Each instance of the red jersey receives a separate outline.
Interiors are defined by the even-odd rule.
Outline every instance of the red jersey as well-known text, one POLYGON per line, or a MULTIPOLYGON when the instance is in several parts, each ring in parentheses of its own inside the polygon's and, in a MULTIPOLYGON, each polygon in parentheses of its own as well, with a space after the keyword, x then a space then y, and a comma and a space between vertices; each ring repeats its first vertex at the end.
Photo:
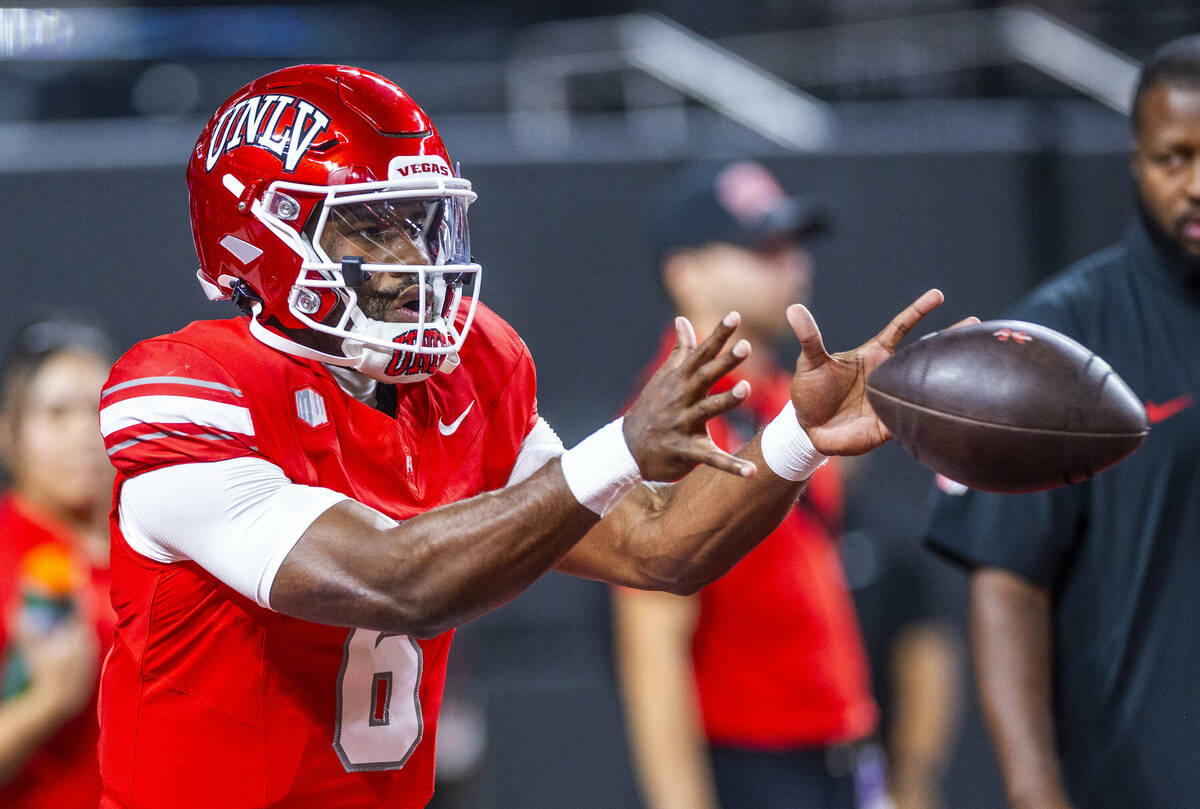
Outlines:
MULTIPOLYGON (((124 541, 113 505, 113 601, 118 617, 115 643, 102 678, 100 761, 104 784, 101 807, 131 809, 424 807, 432 794, 436 728, 451 632, 424 641, 389 633, 312 624, 261 608, 190 561, 162 565, 135 552, 124 541)), ((417 384, 397 386, 397 415, 388 415, 347 396, 325 366, 275 351, 250 336, 245 319, 194 323, 179 332, 139 343, 116 364, 103 394, 101 409, 121 404, 122 412, 195 414, 165 422, 151 418, 111 433, 106 439, 117 472, 115 503, 125 479, 170 465, 254 456, 277 464, 294 483, 330 488, 399 520, 505 485, 524 437, 536 420, 534 365, 523 342, 499 317, 480 305, 458 369, 417 384)))
MULTIPOLYGON (((112 639, 114 619, 109 602, 109 570, 95 566, 78 551, 68 528, 54 522, 12 495, 0 499, 0 604, 5 620, 0 623, 0 650, 6 649, 9 627, 14 625, 22 603, 20 569, 26 553, 47 543, 56 546, 76 559, 77 579, 82 586, 72 597, 82 614, 94 622, 102 654, 107 651, 112 639)), ((95 809, 100 794, 100 779, 96 756, 96 747, 99 731, 96 719, 96 699, 94 695, 88 706, 43 744, 26 763, 14 780, 0 788, 0 807, 7 809, 95 809)))
MULTIPOLYGON (((871 734, 877 720, 877 710, 870 694, 869 668, 835 539, 841 528, 841 482, 834 458, 815 473, 802 500, 788 514, 779 527, 724 576, 700 591, 700 610, 692 645, 693 663, 705 733, 714 742, 754 748, 780 748, 853 741, 871 734)), ((729 451, 738 449, 781 410, 790 395, 790 375, 782 374, 755 384, 749 401, 729 415, 709 422, 709 432, 716 444, 729 451)))

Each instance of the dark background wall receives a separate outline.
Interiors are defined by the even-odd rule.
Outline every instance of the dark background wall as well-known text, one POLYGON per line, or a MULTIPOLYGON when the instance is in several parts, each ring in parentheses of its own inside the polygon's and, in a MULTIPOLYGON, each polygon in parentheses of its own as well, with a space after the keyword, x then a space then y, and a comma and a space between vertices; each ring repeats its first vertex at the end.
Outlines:
MULTIPOLYGON (((1119 237, 1129 210, 1125 155, 1114 149, 1072 150, 1055 145, 1019 144, 1011 148, 881 154, 868 151, 764 158, 789 188, 821 196, 829 205, 837 230, 813 247, 819 269, 812 306, 830 349, 850 347, 872 335, 898 309, 930 285, 942 288, 948 301, 921 330, 943 327, 968 314, 994 318, 1046 273, 1119 237)), ((485 268, 483 299, 518 327, 540 367, 540 409, 571 444, 611 418, 632 391, 635 374, 651 356, 670 314, 653 277, 652 249, 659 191, 679 167, 678 161, 574 161, 567 163, 487 163, 469 171, 481 199, 470 213, 474 251, 485 268)), ((607 592, 604 587, 551 574, 507 607, 462 629, 452 660, 450 727, 485 745, 481 758, 466 757, 465 774, 441 793, 465 808, 636 807, 609 653, 607 592)), ((0 302, 0 341, 35 311, 51 305, 90 309, 109 319, 123 344, 179 327, 194 318, 231 316, 231 305, 206 303, 196 282, 180 156, 179 167, 0 174, 0 204, 8 293, 0 302)), ((870 455, 850 509, 852 524, 890 533, 914 547, 919 541, 931 475, 893 445, 870 455)), ((948 779, 950 806, 984 809, 1002 806, 995 767, 971 699, 948 779)), ((948 612, 961 616, 962 580, 946 570, 948 612)))

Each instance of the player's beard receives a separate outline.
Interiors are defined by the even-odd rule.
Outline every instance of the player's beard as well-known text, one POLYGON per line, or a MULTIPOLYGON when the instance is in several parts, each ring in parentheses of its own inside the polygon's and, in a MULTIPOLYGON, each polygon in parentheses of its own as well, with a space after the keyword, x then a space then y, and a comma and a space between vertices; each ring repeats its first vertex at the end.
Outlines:
MULTIPOLYGON (((443 354, 434 354, 417 349, 407 351, 399 346, 382 348, 365 338, 405 344, 398 336, 404 332, 415 339, 418 330, 423 330, 422 341, 425 347, 445 347, 448 343, 447 325, 441 317, 435 317, 435 309, 443 304, 430 286, 425 288, 425 310, 423 318, 415 308, 421 275, 405 273, 396 278, 393 274, 385 281, 382 275, 373 276, 355 290, 357 307, 361 317, 355 317, 351 332, 365 339, 348 338, 342 343, 341 350, 348 357, 359 357, 352 367, 367 376, 388 384, 420 382, 440 370, 448 357, 443 354), (386 282, 387 290, 378 289, 386 282)), ((456 357, 450 367, 458 363, 456 357)))
MULTIPOLYGON (((377 290, 378 276, 373 276, 356 289, 357 305, 362 314, 373 320, 388 322, 400 322, 395 310, 397 302, 403 293, 419 283, 420 276, 414 273, 402 275, 403 281, 394 291, 388 292, 377 290)), ((434 302, 427 288, 426 321, 430 319, 434 302)), ((418 313, 413 309, 414 321, 418 313)))

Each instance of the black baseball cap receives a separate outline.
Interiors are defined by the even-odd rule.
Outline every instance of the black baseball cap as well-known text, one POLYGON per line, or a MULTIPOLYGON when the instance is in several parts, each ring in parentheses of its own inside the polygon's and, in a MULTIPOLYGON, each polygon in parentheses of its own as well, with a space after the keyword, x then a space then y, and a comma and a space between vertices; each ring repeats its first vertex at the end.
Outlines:
POLYGON ((775 177, 761 164, 750 160, 702 164, 685 171, 672 186, 664 201, 662 225, 659 236, 659 259, 676 249, 701 247, 718 241, 756 250, 789 234, 797 240, 821 234, 827 230, 828 220, 825 210, 815 198, 803 196, 789 196, 775 177))
POLYGON ((0 370, 4 379, 14 373, 22 373, 34 370, 50 357, 62 352, 75 350, 88 353, 110 362, 117 354, 115 343, 101 321, 88 313, 61 311, 43 315, 24 323, 10 338, 7 348, 0 362, 0 370))

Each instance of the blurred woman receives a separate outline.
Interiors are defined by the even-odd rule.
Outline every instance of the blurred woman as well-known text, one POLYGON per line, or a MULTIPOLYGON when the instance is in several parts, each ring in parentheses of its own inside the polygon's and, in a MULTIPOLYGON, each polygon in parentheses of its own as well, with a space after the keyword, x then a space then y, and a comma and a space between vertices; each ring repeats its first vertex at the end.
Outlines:
POLYGON ((54 317, 33 322, 18 332, 7 355, 0 398, 0 450, 11 484, 0 503, 0 805, 6 809, 95 809, 100 793, 96 749, 98 730, 95 701, 100 660, 111 641, 114 619, 109 600, 107 521, 113 473, 100 438, 97 415, 100 392, 112 359, 111 342, 99 328, 69 317, 54 317))

